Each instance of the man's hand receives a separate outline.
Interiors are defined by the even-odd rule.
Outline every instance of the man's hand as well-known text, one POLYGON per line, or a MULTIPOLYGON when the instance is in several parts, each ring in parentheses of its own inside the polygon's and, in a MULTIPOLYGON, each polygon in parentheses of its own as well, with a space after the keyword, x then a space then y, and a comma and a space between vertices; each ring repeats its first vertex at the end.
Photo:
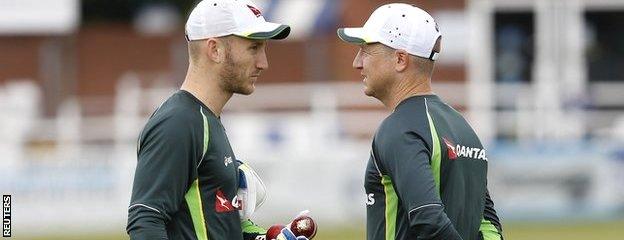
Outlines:
MULTIPOLYGON (((264 229, 256 225, 250 220, 246 220, 242 222, 243 239, 248 240, 258 240, 262 239, 271 240, 310 240, 304 236, 297 237, 291 230, 283 225, 276 225, 282 228, 277 235, 276 237, 274 232, 272 237, 270 233, 269 233, 264 229)), ((269 228, 269 232, 272 230, 269 228)))
POLYGON ((317 230, 317 226, 315 222, 309 215, 310 210, 304 210, 297 215, 292 222, 287 225, 287 228, 291 230, 295 235, 300 236, 304 236, 310 239, 314 238, 316 234, 317 230))
POLYGON ((276 224, 270 227, 267 231, 267 240, 309 240, 313 238, 316 234, 316 225, 313 220, 308 216, 310 211, 306 210, 299 213, 294 219, 294 220, 285 226, 280 224, 276 224))
POLYGON ((288 228, 286 227, 281 230, 279 235, 276 238, 276 240, 309 240, 307 237, 303 236, 295 236, 295 234, 288 228))

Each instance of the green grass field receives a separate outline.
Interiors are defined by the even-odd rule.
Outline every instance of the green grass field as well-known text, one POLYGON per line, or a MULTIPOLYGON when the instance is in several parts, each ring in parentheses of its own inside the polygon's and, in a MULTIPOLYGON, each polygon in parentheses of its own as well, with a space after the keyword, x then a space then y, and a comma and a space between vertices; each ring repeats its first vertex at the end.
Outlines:
MULTIPOLYGON (((554 223, 550 222, 538 223, 517 222, 504 224, 505 236, 505 240, 585 240, 589 239, 594 240, 615 240, 624 239, 624 221, 616 221, 612 222, 597 222, 585 223, 581 222, 565 223, 554 223)), ((365 238, 363 229, 351 228, 345 228, 340 230, 336 229, 320 229, 315 240, 361 240, 365 238)), ((91 235, 75 236, 70 235, 58 236, 50 236, 27 238, 14 238, 17 239, 42 240, 114 240, 129 239, 122 233, 117 234, 103 235, 95 236, 91 235)))

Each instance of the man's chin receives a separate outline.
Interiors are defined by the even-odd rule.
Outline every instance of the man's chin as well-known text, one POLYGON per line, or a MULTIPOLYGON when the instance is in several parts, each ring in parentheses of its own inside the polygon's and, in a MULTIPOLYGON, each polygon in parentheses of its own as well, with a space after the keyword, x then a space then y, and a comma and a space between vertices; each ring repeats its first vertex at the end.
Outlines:
POLYGON ((365 95, 370 97, 374 97, 374 92, 368 88, 366 86, 364 89, 364 93, 365 95))
POLYGON ((252 87, 239 89, 239 90, 235 92, 236 94, 245 95, 250 95, 255 91, 255 87, 253 85, 252 87))

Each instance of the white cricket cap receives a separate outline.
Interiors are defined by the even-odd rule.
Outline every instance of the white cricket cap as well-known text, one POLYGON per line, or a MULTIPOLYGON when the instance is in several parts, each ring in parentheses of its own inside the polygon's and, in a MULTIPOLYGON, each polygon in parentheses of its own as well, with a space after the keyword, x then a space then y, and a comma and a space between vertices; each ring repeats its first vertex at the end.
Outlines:
POLYGON ((338 35, 343 41, 351 43, 360 44, 381 43, 394 49, 407 51, 409 54, 433 60, 437 59, 439 53, 435 51, 435 47, 436 43, 441 36, 438 26, 432 17, 425 11, 413 5, 401 3, 394 3, 381 6, 374 11, 362 28, 342 28, 338 29, 338 35))
POLYGON ((234 35, 250 39, 284 39, 290 34, 290 26, 276 23, 267 22, 258 8, 251 0, 203 0, 194 8, 189 16, 185 27, 187 40, 191 41, 196 40, 234 35))

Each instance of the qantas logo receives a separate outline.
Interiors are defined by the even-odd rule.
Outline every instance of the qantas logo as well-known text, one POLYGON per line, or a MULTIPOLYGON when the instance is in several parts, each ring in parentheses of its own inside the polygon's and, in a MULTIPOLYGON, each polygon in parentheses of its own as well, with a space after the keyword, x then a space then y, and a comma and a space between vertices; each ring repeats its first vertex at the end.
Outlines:
POLYGON ((258 17, 262 16, 262 14, 260 10, 250 5, 247 5, 248 8, 252 11, 255 16, 256 14, 256 17, 258 17))
POLYGON ((239 210, 240 205, 236 195, 230 202, 226 197, 225 194, 220 190, 222 189, 218 189, 216 194, 215 207, 216 212, 220 213, 229 212, 237 210, 239 210))
POLYGON ((454 144, 450 141, 445 138, 442 138, 444 142, 447 147, 447 154, 450 160, 455 160, 459 157, 472 158, 472 159, 488 161, 485 149, 469 147, 458 144, 454 144))
POLYGON ((447 154, 450 160, 455 160, 457 157, 457 153, 456 155, 454 144, 445 138, 443 138, 443 140, 447 147, 447 154))

